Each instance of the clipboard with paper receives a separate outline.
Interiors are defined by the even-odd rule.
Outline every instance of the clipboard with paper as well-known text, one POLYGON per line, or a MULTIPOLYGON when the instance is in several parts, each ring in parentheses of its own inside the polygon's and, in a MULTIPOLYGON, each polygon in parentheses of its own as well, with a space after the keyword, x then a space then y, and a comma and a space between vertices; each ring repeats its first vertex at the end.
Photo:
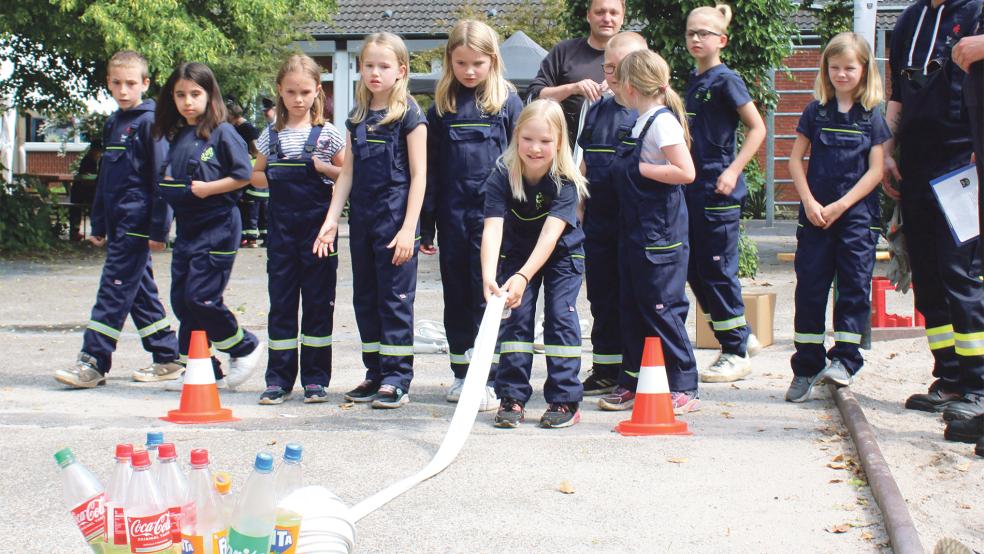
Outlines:
POLYGON ((948 173, 930 181, 932 189, 940 205, 957 245, 962 244, 979 236, 978 190, 979 186, 976 165, 971 164, 948 173))

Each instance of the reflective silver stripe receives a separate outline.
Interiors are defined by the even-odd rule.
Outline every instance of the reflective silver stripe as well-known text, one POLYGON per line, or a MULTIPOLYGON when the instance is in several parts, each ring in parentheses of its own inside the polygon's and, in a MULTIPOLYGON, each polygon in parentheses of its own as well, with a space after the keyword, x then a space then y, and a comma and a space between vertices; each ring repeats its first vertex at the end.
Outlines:
POLYGON ((232 337, 219 341, 214 341, 213 344, 217 349, 224 350, 231 348, 236 345, 244 339, 244 332, 240 326, 232 337))
POLYGON ((94 331, 116 340, 118 340, 121 334, 121 331, 113 328, 100 322, 94 320, 90 320, 87 326, 87 328, 94 331))
POLYGON ((378 353, 380 350, 380 343, 376 342, 367 343, 363 341, 362 346, 362 353, 378 353))
POLYGON ((321 337, 309 336, 301 334, 300 341, 303 346, 319 348, 322 347, 328 347, 332 345, 332 336, 330 335, 321 337))
POLYGON ((954 332, 956 354, 963 356, 975 356, 984 355, 984 332, 968 333, 962 333, 954 332))
POLYGON ((170 327, 168 318, 164 318, 141 329, 138 329, 138 335, 142 338, 148 337, 161 330, 167 329, 170 327))
POLYGON ((744 315, 742 315, 734 318, 722 321, 711 321, 712 328, 716 331, 725 331, 734 329, 745 326, 747 325, 744 315))
POLYGON ((179 357, 179 363, 187 365, 188 357, 186 354, 180 354, 179 357))
POLYGON ((824 344, 824 334, 815 334, 803 333, 796 332, 794 335, 794 342, 808 344, 824 344))
POLYGON ((834 340, 837 342, 842 342, 854 344, 860 344, 862 336, 858 333, 835 331, 834 336, 834 340))
POLYGON ((387 356, 413 356, 413 345, 392 345, 380 344, 379 349, 380 355, 387 356))
POLYGON ((470 363, 470 357, 468 353, 464 354, 459 354, 449 353, 450 363, 455 364, 466 364, 470 363))
POLYGON ((529 342, 523 342, 507 341, 501 343, 500 350, 500 354, 516 353, 534 354, 533 343, 529 342))
POLYGON ((926 329, 927 339, 931 350, 946 348, 955 346, 955 339, 952 325, 946 325, 938 327, 926 329))
POLYGON ((268 346, 270 350, 280 351, 287 350, 296 350, 298 343, 296 336, 295 338, 283 339, 276 339, 270 338, 268 346))
POLYGON ((593 353, 592 358, 593 363, 598 365, 617 364, 621 364, 623 360, 623 356, 620 354, 615 355, 601 354, 593 353))
POLYGON ((573 358, 581 356, 581 346, 555 345, 544 345, 544 354, 549 357, 554 357, 573 358))

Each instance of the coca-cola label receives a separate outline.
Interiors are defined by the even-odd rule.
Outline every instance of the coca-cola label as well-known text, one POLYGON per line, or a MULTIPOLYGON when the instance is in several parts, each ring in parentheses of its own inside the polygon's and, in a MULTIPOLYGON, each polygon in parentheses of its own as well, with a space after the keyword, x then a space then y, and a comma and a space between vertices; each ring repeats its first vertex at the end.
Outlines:
POLYGON ((170 517, 172 542, 175 544, 180 544, 181 540, 181 523, 182 511, 180 506, 168 508, 168 512, 170 517))
POLYGON ((107 517, 111 517, 112 533, 112 544, 117 545, 128 545, 126 523, 123 507, 113 507, 113 513, 107 517))
POLYGON ((132 553, 147 553, 156 552, 172 546, 171 524, 169 515, 166 511, 156 515, 140 517, 127 516, 127 525, 132 553))
POLYGON ((97 539, 105 537, 106 527, 106 517, 104 504, 105 498, 104 494, 100 493, 83 502, 71 510, 72 515, 76 524, 87 542, 91 542, 97 539))

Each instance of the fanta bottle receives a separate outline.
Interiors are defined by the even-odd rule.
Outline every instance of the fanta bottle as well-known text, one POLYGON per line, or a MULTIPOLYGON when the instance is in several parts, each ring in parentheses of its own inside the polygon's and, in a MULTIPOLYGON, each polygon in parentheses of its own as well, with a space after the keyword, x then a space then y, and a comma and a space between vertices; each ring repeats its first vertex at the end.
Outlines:
POLYGON ((131 460, 133 449, 132 444, 117 444, 115 450, 115 458, 116 462, 106 490, 106 544, 105 552, 110 553, 127 553, 129 550, 124 510, 127 491, 132 473, 131 460))
POLYGON ((181 525, 182 531, 182 554, 222 554, 226 553, 227 531, 221 520, 221 514, 218 497, 213 487, 209 466, 209 457, 206 449, 196 449, 191 452, 191 471, 189 475, 189 495, 192 501, 182 515, 181 525))
MULTIPOLYGON (((302 459, 302 446, 295 443, 288 443, 285 448, 283 459, 275 474, 275 485, 278 504, 293 492, 303 486, 302 459)), ((270 554, 294 554, 300 528, 301 516, 295 512, 277 507, 276 512, 275 528, 271 544, 270 554)))
POLYGON ((104 489, 94 475, 81 464, 77 462, 71 449, 65 448, 55 453, 54 457, 61 470, 63 486, 63 498, 84 538, 94 552, 101 552, 105 541, 106 526, 104 489))
POLYGON ((229 544, 232 554, 268 554, 275 522, 276 495, 273 474, 273 455, 261 451, 255 458, 254 469, 247 480, 236 508, 229 534, 229 544))
POLYGON ((162 553, 171 551, 173 546, 170 521, 167 506, 155 480, 150 472, 151 464, 147 451, 139 450, 133 453, 132 458, 133 473, 129 485, 125 507, 125 514, 131 552, 141 554, 162 553))
POLYGON ((235 509, 235 504, 232 492, 232 483, 231 476, 228 472, 222 471, 217 471, 213 477, 213 483, 218 499, 220 510, 220 516, 222 525, 227 529, 231 526, 233 513, 235 509))
POLYGON ((163 443, 158 448, 158 458, 157 475, 159 488, 169 513, 171 525, 172 540, 175 545, 181 545, 181 519, 186 506, 190 501, 187 481, 179 466, 174 443, 163 443))

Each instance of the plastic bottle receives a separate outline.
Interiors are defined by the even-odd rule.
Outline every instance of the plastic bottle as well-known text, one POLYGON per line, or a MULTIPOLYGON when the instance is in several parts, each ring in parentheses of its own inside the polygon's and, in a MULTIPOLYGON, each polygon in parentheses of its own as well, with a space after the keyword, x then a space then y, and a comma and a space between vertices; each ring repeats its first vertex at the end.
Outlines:
MULTIPOLYGON (((278 504, 294 491, 303 486, 302 462, 302 446, 295 443, 288 443, 285 448, 283 459, 275 474, 276 499, 278 504)), ((275 525, 270 552, 274 554, 294 554, 300 528, 301 516, 295 512, 277 507, 275 514, 275 525)))
POLYGON ((127 492, 132 473, 131 460, 133 449, 132 444, 116 444, 115 451, 115 458, 116 462, 106 490, 106 499, 105 503, 106 515, 106 542, 105 553, 125 553, 130 552, 124 511, 127 492))
POLYGON ((221 520, 222 526, 227 529, 231 526, 233 513, 235 509, 235 504, 231 489, 232 482, 230 473, 223 471, 214 473, 213 480, 214 487, 217 494, 220 508, 221 520))
POLYGON ((167 506, 155 480, 150 472, 151 462, 147 451, 134 451, 131 459, 133 471, 126 497, 125 513, 131 552, 141 554, 170 552, 173 544, 167 506))
POLYGON ((94 552, 101 552, 105 541, 106 526, 105 509, 105 495, 103 486, 90 471, 77 461, 71 449, 65 448, 55 453, 54 457, 61 470, 63 489, 63 499, 83 537, 94 552))
POLYGON ((159 487, 169 514, 171 525, 172 542, 177 545, 181 545, 181 518, 190 500, 187 480, 179 466, 174 443, 164 443, 158 446, 158 458, 157 475, 159 487))
POLYGON ((183 513, 181 523, 182 545, 182 554, 224 554, 227 541, 227 529, 223 523, 219 498, 213 487, 209 464, 208 450, 196 449, 191 452, 191 470, 189 474, 189 496, 192 501, 183 513))
POLYGON ((158 459, 158 448, 164 442, 163 433, 158 431, 149 432, 147 431, 145 449, 147 450, 152 466, 151 472, 155 479, 158 477, 156 460, 158 459))
POLYGON ((229 532, 229 545, 233 554, 268 554, 275 521, 276 492, 274 484, 273 465, 273 456, 266 452, 260 452, 255 458, 254 469, 247 480, 233 516, 233 522, 229 532))

